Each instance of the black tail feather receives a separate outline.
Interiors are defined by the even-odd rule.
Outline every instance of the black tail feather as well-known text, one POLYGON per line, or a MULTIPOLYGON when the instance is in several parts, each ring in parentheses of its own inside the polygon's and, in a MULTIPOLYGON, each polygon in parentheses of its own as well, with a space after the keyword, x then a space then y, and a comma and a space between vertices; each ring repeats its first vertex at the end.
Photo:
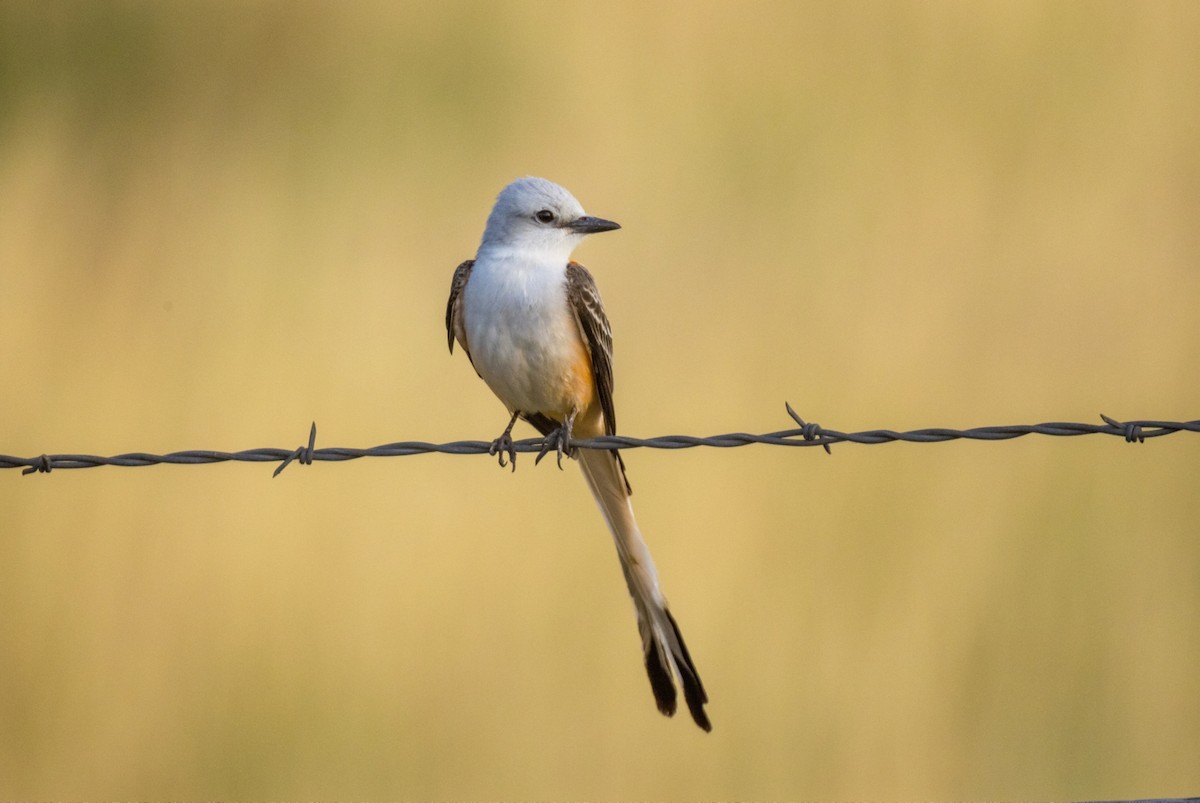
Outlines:
POLYGON ((646 668, 659 711, 667 716, 673 716, 677 707, 677 694, 670 666, 666 657, 656 640, 651 639, 646 646, 645 663, 646 668))
POLYGON ((693 719, 698 726, 707 732, 711 732, 712 725, 703 707, 708 701, 707 695, 678 626, 669 610, 665 610, 666 615, 674 631, 675 638, 679 646, 681 655, 676 656, 686 703, 693 719))
MULTIPOLYGON (((673 631, 674 638, 679 651, 673 656, 689 711, 696 724, 706 732, 711 732, 711 723, 703 707, 709 700, 677 624, 669 611, 664 611, 673 631)), ((670 660, 664 651, 669 648, 653 637, 646 639, 645 665, 658 708, 665 716, 673 716, 677 708, 677 692, 670 660)))

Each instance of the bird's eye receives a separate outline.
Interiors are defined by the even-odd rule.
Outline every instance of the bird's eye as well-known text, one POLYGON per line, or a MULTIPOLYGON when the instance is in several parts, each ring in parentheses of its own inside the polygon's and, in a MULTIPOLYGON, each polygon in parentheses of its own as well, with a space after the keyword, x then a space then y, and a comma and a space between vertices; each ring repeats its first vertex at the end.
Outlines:
POLYGON ((544 224, 552 223, 555 219, 555 215, 551 210, 544 209, 537 212, 535 215, 536 220, 544 224))

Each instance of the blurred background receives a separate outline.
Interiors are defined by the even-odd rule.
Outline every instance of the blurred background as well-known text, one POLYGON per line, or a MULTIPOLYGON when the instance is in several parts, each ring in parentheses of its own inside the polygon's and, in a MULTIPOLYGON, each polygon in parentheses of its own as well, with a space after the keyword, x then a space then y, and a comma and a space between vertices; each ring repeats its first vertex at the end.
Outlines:
MULTIPOLYGON (((634 436, 785 430, 785 399, 805 418, 842 431, 1146 418, 1193 420, 1200 410, 1200 5, 1193 3, 610 3, 0 3, 0 293, 4 317, 0 453, 20 455, 297 446, 316 420, 319 447, 494 438, 507 416, 461 355, 447 355, 443 317, 452 269, 474 251, 496 192, 519 175, 548 176, 624 229, 588 241, 576 255, 596 275, 614 326, 621 431, 634 436)), ((655 712, 615 551, 575 466, 500 471, 491 458, 427 456, 294 466, 273 481, 266 463, 0 475, 0 798, 1057 799, 1195 794, 1200 787, 1200 440, 1181 433, 1134 447, 1109 437, 908 445, 627 452, 636 510, 711 698, 712 735, 655 712)))

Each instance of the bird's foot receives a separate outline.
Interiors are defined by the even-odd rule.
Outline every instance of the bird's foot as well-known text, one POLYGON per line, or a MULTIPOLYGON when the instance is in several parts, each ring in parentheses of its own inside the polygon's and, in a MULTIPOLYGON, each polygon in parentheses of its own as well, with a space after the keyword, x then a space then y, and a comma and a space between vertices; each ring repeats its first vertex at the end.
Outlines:
POLYGON ((513 441, 510 434, 506 432, 499 437, 492 441, 488 451, 489 455, 498 456, 498 462, 501 467, 505 467, 511 463, 512 469, 515 472, 516 464, 516 453, 513 441), (506 454, 509 460, 506 463, 506 454))
POLYGON ((540 451, 535 461, 536 466, 552 449, 556 451, 556 460, 558 467, 562 471, 562 460, 565 452, 568 457, 572 455, 571 440, 571 433, 575 416, 574 412, 560 426, 545 437, 540 451))
POLYGON ((515 473, 517 455, 511 435, 511 431, 519 414, 515 412, 503 433, 490 444, 488 455, 498 456, 498 462, 501 467, 507 467, 505 456, 507 455, 515 473))

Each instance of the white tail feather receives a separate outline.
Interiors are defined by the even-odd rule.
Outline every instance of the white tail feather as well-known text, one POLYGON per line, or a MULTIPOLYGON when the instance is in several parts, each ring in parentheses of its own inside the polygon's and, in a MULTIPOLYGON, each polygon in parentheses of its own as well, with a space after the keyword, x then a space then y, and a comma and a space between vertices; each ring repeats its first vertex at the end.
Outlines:
POLYGON ((659 709, 669 716, 676 711, 676 678, 681 683, 688 708, 697 724, 706 731, 712 729, 703 706, 708 700, 699 677, 660 588, 654 563, 636 522, 622 469, 613 453, 594 449, 579 449, 578 456, 585 478, 613 536, 622 568, 636 611, 645 654, 646 666, 659 709))

